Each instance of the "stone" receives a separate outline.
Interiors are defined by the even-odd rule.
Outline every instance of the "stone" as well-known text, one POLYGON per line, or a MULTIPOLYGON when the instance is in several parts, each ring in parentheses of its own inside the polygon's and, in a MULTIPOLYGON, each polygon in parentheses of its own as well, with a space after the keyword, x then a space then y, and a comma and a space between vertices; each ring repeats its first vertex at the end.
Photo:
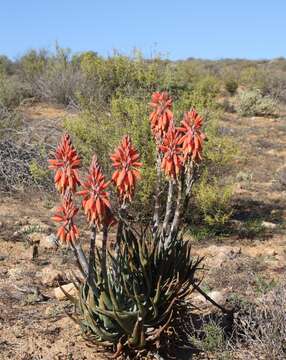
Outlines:
POLYGON ((53 234, 51 234, 47 236, 43 236, 40 242, 40 247, 44 248, 45 249, 57 249, 58 247, 58 242, 57 237, 53 234))
POLYGON ((262 226, 269 229, 273 229, 277 227, 277 226, 276 224, 271 222, 263 221, 261 224, 262 226))
POLYGON ((53 268, 52 266, 48 266, 44 268, 43 268, 39 275, 41 279, 41 283, 45 286, 51 286, 49 287, 56 286, 57 286, 59 282, 63 282, 64 281, 64 277, 61 271, 58 270, 53 268))
MULTIPOLYGON (((63 290, 72 296, 76 296, 77 294, 77 290, 73 283, 70 283, 68 284, 62 286, 63 290)), ((54 289, 54 295, 56 299, 61 300, 66 300, 66 296, 63 292, 60 287, 58 287, 54 289)))
MULTIPOLYGON (((227 297, 225 288, 220 291, 215 290, 208 292, 207 291, 207 295, 218 304, 223 306, 225 304, 227 297)), ((212 306, 212 303, 207 300, 203 295, 196 293, 194 297, 195 302, 196 302, 202 306, 207 307, 212 306)))

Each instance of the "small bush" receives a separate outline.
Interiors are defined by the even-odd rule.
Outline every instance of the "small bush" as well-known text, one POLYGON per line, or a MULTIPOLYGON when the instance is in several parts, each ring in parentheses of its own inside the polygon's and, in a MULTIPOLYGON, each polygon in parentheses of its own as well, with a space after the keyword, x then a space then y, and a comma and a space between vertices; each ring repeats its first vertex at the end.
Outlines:
POLYGON ((259 89, 263 94, 265 94, 265 90, 267 86, 267 78, 265 69, 256 67, 257 66, 251 65, 242 70, 240 76, 240 83, 250 89, 253 90, 259 89))
POLYGON ((2 55, 0 55, 0 74, 4 74, 9 75, 13 74, 13 70, 14 66, 13 62, 6 56, 2 55))
POLYGON ((7 75, 3 74, 0 73, 0 107, 10 109, 12 109, 18 106, 21 102, 23 100, 28 96, 28 90, 27 88, 17 77, 13 76, 8 77, 7 75))
POLYGON ((41 183, 47 181, 49 181, 50 177, 50 173, 45 167, 41 165, 34 159, 30 162, 29 168, 30 172, 30 173, 35 183, 41 183))
POLYGON ((212 182, 208 182, 207 180, 209 177, 207 172, 205 172, 195 192, 196 200, 198 202, 198 206, 203 215, 203 219, 206 225, 214 227, 219 229, 223 227, 229 221, 232 214, 231 202, 233 194, 233 186, 229 185, 220 185, 215 177, 212 182))
POLYGON ((277 112, 277 104, 275 100, 268 96, 262 96, 261 91, 257 90, 248 90, 250 91, 245 91, 238 95, 238 105, 237 109, 238 113, 242 116, 261 116, 272 115, 277 112))
POLYGON ((231 77, 227 79, 226 78, 225 85, 224 83, 225 88, 231 96, 235 95, 236 92, 238 88, 238 84, 237 80, 231 77))
POLYGON ((286 357, 286 349, 285 345, 286 333, 286 317, 285 313, 286 301, 286 289, 285 284, 281 284, 260 298, 256 303, 241 309, 235 319, 235 330, 238 335, 236 349, 244 354, 246 359, 263 359, 284 360, 286 357))

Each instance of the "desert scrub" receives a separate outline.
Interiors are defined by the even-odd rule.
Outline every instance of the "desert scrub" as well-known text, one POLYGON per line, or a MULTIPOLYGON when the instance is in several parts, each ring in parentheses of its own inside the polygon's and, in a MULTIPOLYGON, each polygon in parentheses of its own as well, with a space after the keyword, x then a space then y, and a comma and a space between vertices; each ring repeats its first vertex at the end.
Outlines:
POLYGON ((50 182, 50 174, 48 170, 43 165, 39 164, 39 162, 34 159, 33 158, 29 165, 30 174, 35 182, 36 183, 50 182))
MULTIPOLYGON (((174 119, 172 99, 167 92, 153 94, 150 105, 153 111, 148 119, 153 141, 156 145, 156 191, 154 195, 152 220, 144 226, 145 220, 139 217, 130 216, 130 209, 142 175, 143 162, 129 135, 124 135, 119 145, 112 153, 110 157, 112 169, 110 182, 106 178, 95 154, 92 158, 89 170, 82 182, 80 172, 81 160, 68 134, 63 135, 53 158, 49 160, 50 166, 55 172, 55 186, 60 195, 61 204, 52 219, 60 224, 56 235, 61 243, 72 248, 76 256, 82 277, 75 276, 73 280, 77 291, 77 296, 71 296, 62 289, 69 300, 75 305, 76 313, 70 315, 80 326, 86 338, 115 352, 114 357, 118 357, 124 354, 132 358, 158 354, 164 356, 175 355, 176 341, 181 343, 188 340, 177 336, 174 319, 177 307, 193 306, 190 302, 192 293, 196 290, 206 297, 197 280, 202 259, 191 257, 190 243, 183 240, 181 228, 184 217, 184 209, 188 206, 203 156, 203 149, 205 136, 202 130, 203 119, 194 109, 186 112, 178 128, 174 119), (84 253, 76 218, 79 209, 76 197, 81 197, 83 210, 91 229, 89 253, 84 253), (110 241, 111 228, 116 225, 116 241, 113 249, 110 241), (162 204, 161 195, 166 183, 168 188, 166 201, 162 204), (102 233, 102 244, 97 246, 96 238, 98 233, 102 233), (111 198, 111 185, 115 196, 111 198)), ((122 102, 114 104, 117 115, 121 113, 122 102)), ((209 298, 207 299, 224 311, 224 309, 209 298)), ((124 104, 129 103, 126 98, 124 104)))
POLYGON ((195 197, 198 207, 202 214, 203 221, 206 225, 218 230, 222 229, 229 221, 233 212, 232 207, 232 199, 234 191, 234 187, 230 184, 226 185, 224 184, 220 184, 217 178, 213 178, 211 181, 207 170, 202 175, 195 192, 195 197))
POLYGON ((9 109, 7 110, 12 110, 18 106, 21 102, 23 100, 27 97, 29 96, 29 94, 28 90, 22 82, 15 76, 9 76, 4 74, 0 72, 0 107, 3 107, 9 109))
POLYGON ((275 100, 268 96, 263 96, 260 90, 247 90, 249 91, 244 91, 239 94, 237 99, 238 103, 237 108, 238 113, 242 116, 260 116, 275 115, 277 111, 277 104, 275 100))
POLYGON ((286 291, 285 283, 278 285, 261 297, 254 303, 243 306, 239 309, 238 313, 235 318, 234 334, 236 334, 236 341, 233 345, 237 351, 239 351, 246 357, 250 359, 267 359, 284 360, 286 355, 285 341, 286 337, 285 295, 286 291))
POLYGON ((238 81, 233 77, 230 76, 225 80, 224 85, 224 86, 227 92, 232 96, 236 94, 238 87, 238 81))
POLYGON ((116 95, 120 94, 125 97, 134 96, 146 97, 152 91, 158 88, 165 86, 168 81, 169 75, 168 67, 160 58, 151 60, 151 62, 145 61, 138 50, 132 58, 115 53, 112 57, 105 59, 92 52, 83 53, 78 59, 80 70, 84 78, 77 95, 81 107, 85 109, 94 110, 99 104, 103 105, 108 104, 116 95))

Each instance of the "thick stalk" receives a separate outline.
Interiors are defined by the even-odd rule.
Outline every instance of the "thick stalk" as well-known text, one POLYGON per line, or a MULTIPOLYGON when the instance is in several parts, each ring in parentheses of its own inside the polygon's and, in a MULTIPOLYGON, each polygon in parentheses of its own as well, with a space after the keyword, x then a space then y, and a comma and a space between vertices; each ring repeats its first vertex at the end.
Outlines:
POLYGON ((172 237, 178 232, 178 230, 180 223, 182 210, 183 204, 182 205, 183 191, 183 176, 178 182, 178 190, 176 202, 176 207, 172 223, 168 238, 167 237, 167 241, 165 245, 165 249, 166 248, 170 245, 172 237))
POLYGON ((103 278, 106 279, 107 277, 107 248, 108 232, 108 228, 105 224, 104 226, 103 229, 103 233, 102 250, 102 265, 103 278))
POLYGON ((126 213, 127 205, 124 201, 120 206, 119 211, 119 216, 117 230, 116 238, 115 251, 116 257, 118 257, 119 252, 120 248, 120 244, 122 236, 123 225, 123 221, 122 219, 126 217, 126 213))
POLYGON ((89 284, 92 284, 92 282, 94 279, 94 275, 95 275, 94 271, 95 261, 95 253, 96 235, 96 227, 97 226, 93 225, 91 231, 90 245, 89 254, 88 274, 88 280, 89 284))
POLYGON ((197 170, 196 165, 192 162, 191 162, 188 169, 187 168, 186 181, 186 187, 184 203, 184 208, 186 208, 188 207, 192 191, 192 188, 194 183, 196 179, 197 170))
POLYGON ((163 235, 166 233, 167 229, 168 228, 172 213, 172 203, 174 187, 174 183, 172 179, 169 180, 168 194, 166 206, 165 215, 162 229, 163 235))
POLYGON ((161 166, 161 159, 159 154, 157 154, 156 165, 157 177, 156 181, 155 198, 155 203, 153 219, 153 231, 154 233, 157 231, 159 224, 159 215, 160 205, 159 198, 160 192, 161 166))
POLYGON ((88 273, 88 264, 87 260, 80 243, 73 245, 73 249, 76 257, 80 265, 82 270, 87 277, 88 273))

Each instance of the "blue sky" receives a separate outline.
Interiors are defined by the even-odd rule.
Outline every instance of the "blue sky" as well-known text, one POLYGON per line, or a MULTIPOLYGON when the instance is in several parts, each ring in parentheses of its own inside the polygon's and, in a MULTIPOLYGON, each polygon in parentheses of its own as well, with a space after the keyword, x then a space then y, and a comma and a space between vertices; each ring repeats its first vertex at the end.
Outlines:
POLYGON ((272 58, 282 56, 286 57, 286 0, 171 0, 40 0, 2 0, 0 10, 0 54, 5 54, 14 59, 21 55, 30 48, 46 48, 52 51, 56 42, 63 47, 69 47, 75 52, 87 50, 93 50, 104 56, 112 54, 112 50, 116 49, 125 54, 130 54, 134 47, 141 49, 145 56, 151 57, 157 51, 172 59, 181 59, 189 57, 197 57, 214 59, 225 58, 249 58, 253 59, 272 58))

